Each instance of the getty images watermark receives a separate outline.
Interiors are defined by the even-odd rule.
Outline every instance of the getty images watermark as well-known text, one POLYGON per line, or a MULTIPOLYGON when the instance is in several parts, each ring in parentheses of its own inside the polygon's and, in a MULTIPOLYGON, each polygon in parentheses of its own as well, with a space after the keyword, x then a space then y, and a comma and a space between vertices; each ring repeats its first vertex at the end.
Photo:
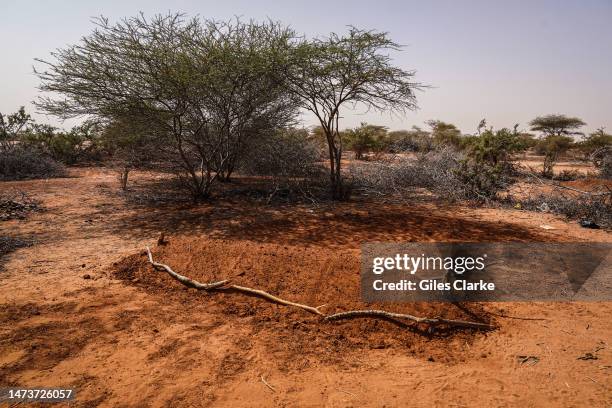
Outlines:
POLYGON ((452 301, 612 301, 612 244, 608 243, 370 243, 362 246, 361 288, 363 300, 367 302, 452 301))

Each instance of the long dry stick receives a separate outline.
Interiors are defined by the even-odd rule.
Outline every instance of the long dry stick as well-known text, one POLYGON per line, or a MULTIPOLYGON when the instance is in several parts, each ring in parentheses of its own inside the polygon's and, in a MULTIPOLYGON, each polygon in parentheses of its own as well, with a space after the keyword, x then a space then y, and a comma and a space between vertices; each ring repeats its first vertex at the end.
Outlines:
POLYGON ((355 318, 365 318, 370 317, 377 318, 404 319, 413 321, 417 323, 424 323, 432 326, 443 325, 484 329, 491 329, 495 328, 494 326, 486 323, 472 322, 468 321, 438 318, 417 317, 413 315, 388 312, 380 310, 354 310, 326 316, 324 319, 328 321, 355 318))
POLYGON ((324 314, 318 309, 326 305, 315 307, 289 301, 275 296, 262 290, 236 285, 225 286, 230 280, 225 280, 204 284, 186 277, 175 272, 167 265, 160 263, 154 261, 149 247, 146 246, 149 262, 155 267, 162 268, 172 277, 184 285, 193 288, 203 290, 232 290, 249 294, 261 297, 275 303, 300 308, 314 314, 321 316, 326 321, 331 321, 354 318, 379 318, 404 319, 433 326, 440 325, 445 325, 457 327, 465 327, 490 330, 495 328, 495 326, 484 323, 447 319, 437 317, 433 318, 420 317, 408 314, 403 314, 388 312, 380 310, 357 310, 338 313, 330 315, 324 314))
POLYGON ((303 309, 311 313, 323 316, 323 314, 317 307, 313 307, 306 305, 289 301, 275 296, 265 291, 237 285, 226 285, 230 280, 225 280, 204 284, 179 274, 174 271, 167 265, 160 263, 154 261, 149 247, 146 246, 149 260, 152 265, 159 268, 163 268, 170 276, 186 286, 201 290, 232 290, 249 294, 264 298, 273 302, 288 306, 291 306, 303 309))
POLYGON ((184 285, 188 287, 194 288, 200 290, 211 290, 227 284, 230 280, 224 280, 216 282, 206 283, 201 283, 199 282, 177 273, 174 271, 167 265, 160 263, 154 261, 149 247, 147 246, 146 248, 148 255, 149 260, 152 265, 157 268, 161 268, 165 270, 169 275, 184 285))
POLYGON ((305 310, 311 313, 316 314, 320 316, 325 316, 318 308, 282 299, 262 290, 246 287, 235 285, 231 285, 219 289, 226 290, 233 290, 258 296, 283 305, 297 307, 305 310))

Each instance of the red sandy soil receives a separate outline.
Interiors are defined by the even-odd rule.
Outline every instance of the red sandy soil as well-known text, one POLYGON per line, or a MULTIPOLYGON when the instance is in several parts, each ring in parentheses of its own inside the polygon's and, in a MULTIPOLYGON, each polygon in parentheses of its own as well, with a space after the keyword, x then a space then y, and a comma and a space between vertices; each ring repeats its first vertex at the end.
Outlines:
MULTIPOLYGON (((611 303, 486 303, 457 306, 433 304, 390 305, 393 309, 418 314, 493 321, 500 329, 490 332, 428 330, 371 320, 356 320, 333 324, 319 323, 308 313, 237 294, 206 294, 186 289, 163 273, 153 271, 143 254, 144 245, 152 246, 156 258, 184 274, 200 280, 225 277, 312 305, 328 304, 326 313, 360 305, 358 294, 359 246, 366 241, 577 241, 612 242, 612 236, 605 231, 581 229, 577 224, 552 215, 515 210, 477 209, 441 205, 417 198, 407 204, 381 204, 367 201, 338 204, 268 206, 238 197, 195 206, 183 203, 129 205, 117 191, 114 173, 94 168, 73 170, 73 178, 2 183, 0 188, 21 188, 40 200, 46 211, 33 213, 26 219, 1 222, 2 234, 34 240, 34 245, 17 250, 0 260, 0 385, 76 387, 76 406, 375 406, 611 406, 611 303), (154 246, 161 231, 167 233, 168 245, 154 246), (547 320, 502 319, 498 314, 547 320), (536 356, 540 361, 521 363, 520 356, 536 356), (579 360, 587 351, 598 357, 594 360, 579 360)), ((137 174, 137 186, 156 180, 155 174, 137 174)))

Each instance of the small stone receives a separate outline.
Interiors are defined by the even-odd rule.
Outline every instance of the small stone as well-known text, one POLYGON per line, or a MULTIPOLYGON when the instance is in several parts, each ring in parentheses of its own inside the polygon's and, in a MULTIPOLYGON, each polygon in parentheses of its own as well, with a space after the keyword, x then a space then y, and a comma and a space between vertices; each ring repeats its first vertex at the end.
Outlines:
POLYGON ((91 275, 89 274, 85 274, 81 277, 84 279, 91 279, 91 275))

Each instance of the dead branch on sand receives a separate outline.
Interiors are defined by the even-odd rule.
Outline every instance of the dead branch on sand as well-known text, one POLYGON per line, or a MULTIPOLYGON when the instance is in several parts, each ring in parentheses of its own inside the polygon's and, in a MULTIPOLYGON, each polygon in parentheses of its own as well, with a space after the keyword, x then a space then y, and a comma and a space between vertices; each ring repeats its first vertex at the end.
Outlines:
POLYGON ((269 300, 272 302, 288 306, 291 306, 300 308, 317 315, 324 316, 324 315, 318 308, 298 303, 293 302, 279 298, 266 292, 265 291, 236 285, 232 285, 219 289, 224 290, 233 290, 241 292, 255 295, 269 300))
POLYGON ((224 280, 216 282, 208 283, 201 283, 199 282, 177 273, 174 271, 167 265, 160 263, 154 261, 149 247, 147 246, 146 248, 148 255, 149 262, 156 268, 161 268, 165 270, 170 276, 184 285, 195 289, 202 290, 211 290, 227 284, 230 280, 224 280))
POLYGON ((227 285, 230 280, 225 280, 204 284, 191 279, 175 272, 167 265, 160 263, 154 261, 149 246, 146 247, 150 263, 155 267, 162 268, 173 278, 186 286, 201 290, 231 290, 249 294, 264 298, 272 302, 288 306, 291 306, 303 309, 311 313, 323 316, 323 314, 317 307, 313 307, 306 305, 289 301, 275 296, 265 291, 237 285, 227 285))
POLYGON ((403 314, 388 312, 380 310, 353 310, 355 311, 350 311, 338 313, 324 317, 324 320, 328 321, 345 319, 370 317, 375 318, 404 319, 414 321, 414 322, 427 324, 431 326, 444 325, 459 327, 467 327, 483 329, 492 329, 495 327, 486 323, 473 322, 460 320, 447 319, 436 317, 435 318, 419 317, 408 314, 403 314))
POLYGON ((262 290, 236 285, 226 285, 230 280, 225 280, 204 284, 191 279, 175 272, 167 265, 160 263, 154 261, 149 246, 146 247, 149 261, 154 267, 164 269, 170 276, 184 285, 193 288, 201 290, 214 290, 221 291, 223 290, 236 291, 253 295, 263 298, 275 303, 299 308, 322 317, 324 321, 333 321, 354 318, 372 318, 395 319, 403 319, 432 326, 445 325, 453 327, 462 327, 489 330, 494 329, 495 326, 485 323, 440 318, 440 317, 431 318, 414 316, 409 314, 403 314, 388 312, 380 310, 357 310, 337 313, 330 315, 324 314, 318 309, 326 305, 315 307, 289 301, 275 296, 262 290))
POLYGON ((261 380, 272 392, 276 392, 276 390, 273 386, 268 383, 263 376, 260 376, 261 380))

